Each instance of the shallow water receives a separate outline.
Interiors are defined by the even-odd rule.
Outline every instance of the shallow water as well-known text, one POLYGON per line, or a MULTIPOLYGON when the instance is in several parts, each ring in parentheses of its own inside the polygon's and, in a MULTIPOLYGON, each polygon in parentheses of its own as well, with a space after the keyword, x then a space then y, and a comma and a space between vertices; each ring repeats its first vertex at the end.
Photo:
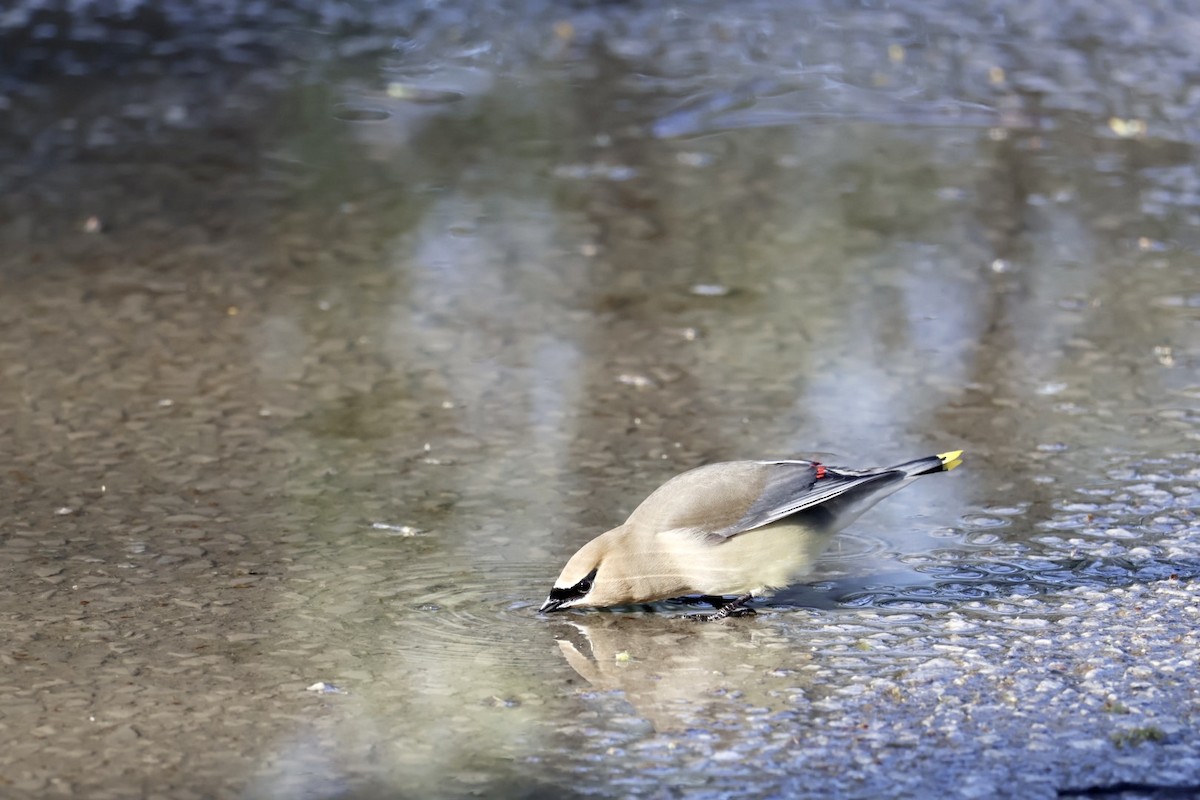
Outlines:
MULTIPOLYGON (((405 4, 376 4, 339 23, 300 3, 270 35, 243 18, 209 20, 245 36, 173 38, 172 58, 96 54, 58 39, 44 62, 18 57, 0 109, 0 612, 4 796, 352 797, 437 796, 1052 796, 1056 789, 1117 782, 1200 785, 1194 688, 1200 549, 1200 278, 1195 94, 1187 79, 1195 22, 1172 4, 996 6, 988 18, 956 2, 878 10, 762 2, 715 14, 617 4, 569 9, 532 4, 508 15, 463 4, 413 17, 405 4), (809 585, 787 590, 746 619, 696 626, 680 607, 540 616, 535 612, 565 558, 676 472, 710 461, 833 452, 832 463, 888 463, 963 447, 967 463, 885 500, 836 541, 809 585)), ((24 41, 16 14, 0 32, 24 41)))

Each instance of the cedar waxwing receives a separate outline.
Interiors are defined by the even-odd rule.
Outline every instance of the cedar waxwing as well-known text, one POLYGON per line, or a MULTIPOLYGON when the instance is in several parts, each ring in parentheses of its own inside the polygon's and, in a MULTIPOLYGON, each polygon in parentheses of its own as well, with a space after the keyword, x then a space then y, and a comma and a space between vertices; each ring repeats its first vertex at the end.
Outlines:
POLYGON ((708 619, 720 619, 735 613, 754 613, 741 607, 754 597, 767 596, 805 576, 836 533, 880 500, 923 475, 951 470, 960 464, 961 449, 885 468, 851 470, 806 460, 725 462, 699 467, 672 478, 643 501, 623 524, 589 541, 567 562, 540 610, 544 613, 568 608, 622 606, 697 594, 718 609, 708 619))

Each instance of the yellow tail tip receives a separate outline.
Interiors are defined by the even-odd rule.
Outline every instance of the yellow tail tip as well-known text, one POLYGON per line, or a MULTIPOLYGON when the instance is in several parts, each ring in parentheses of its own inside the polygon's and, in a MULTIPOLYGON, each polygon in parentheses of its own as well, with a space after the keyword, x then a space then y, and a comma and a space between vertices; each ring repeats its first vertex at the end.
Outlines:
POLYGON ((961 457, 964 451, 958 450, 939 454, 937 457, 942 461, 943 469, 948 471, 960 466, 962 462, 961 457))

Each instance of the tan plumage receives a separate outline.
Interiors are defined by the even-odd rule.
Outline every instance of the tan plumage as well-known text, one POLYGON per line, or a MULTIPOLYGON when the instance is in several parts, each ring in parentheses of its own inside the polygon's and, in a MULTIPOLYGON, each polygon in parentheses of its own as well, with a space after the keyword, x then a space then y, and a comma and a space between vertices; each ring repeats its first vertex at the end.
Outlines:
POLYGON ((625 522, 585 544, 566 564, 541 609, 545 612, 576 607, 604 607, 641 603, 693 594, 708 595, 720 609, 715 617, 725 616, 753 597, 765 596, 805 576, 836 532, 883 498, 925 474, 949 470, 959 465, 962 451, 954 451, 886 468, 858 470, 829 467, 813 461, 739 461, 707 465, 681 474, 666 482, 639 505, 625 522), (737 596, 729 603, 715 600, 721 596, 737 596))

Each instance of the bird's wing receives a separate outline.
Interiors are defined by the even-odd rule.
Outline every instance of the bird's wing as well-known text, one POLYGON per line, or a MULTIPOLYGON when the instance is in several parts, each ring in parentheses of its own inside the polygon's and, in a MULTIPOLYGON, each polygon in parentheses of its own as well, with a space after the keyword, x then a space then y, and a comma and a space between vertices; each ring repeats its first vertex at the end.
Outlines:
POLYGON ((814 508, 833 499, 866 491, 875 491, 881 483, 904 479, 905 473, 889 469, 857 471, 828 467, 812 462, 769 462, 770 469, 758 495, 738 520, 727 526, 705 532, 710 537, 724 539, 771 524, 799 512, 814 508))

